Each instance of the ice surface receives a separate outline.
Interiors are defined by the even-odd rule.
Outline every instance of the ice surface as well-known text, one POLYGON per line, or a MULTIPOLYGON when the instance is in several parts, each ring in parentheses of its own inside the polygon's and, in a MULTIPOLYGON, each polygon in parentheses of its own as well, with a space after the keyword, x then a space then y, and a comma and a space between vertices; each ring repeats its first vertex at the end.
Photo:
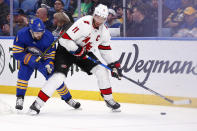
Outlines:
MULTIPOLYGON (((45 105, 38 116, 30 116, 26 114, 30 106, 36 97, 26 96, 24 104, 24 109, 22 113, 18 114, 15 112, 0 112, 0 131, 197 131, 197 109, 175 107, 157 106, 137 104, 131 104, 121 103, 121 112, 111 112, 109 108, 106 107, 103 101, 77 100, 82 104, 81 109, 77 110, 71 108, 63 101, 59 98, 51 98, 45 105), (167 115, 161 115, 160 112, 165 112, 167 115)), ((10 95, 0 94, 0 99, 9 105, 14 108, 16 99, 14 95, 10 95)))

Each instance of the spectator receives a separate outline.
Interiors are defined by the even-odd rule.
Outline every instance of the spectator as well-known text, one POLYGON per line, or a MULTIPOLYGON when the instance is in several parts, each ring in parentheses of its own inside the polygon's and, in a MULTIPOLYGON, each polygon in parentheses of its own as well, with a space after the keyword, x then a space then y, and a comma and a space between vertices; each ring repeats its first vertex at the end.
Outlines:
MULTIPOLYGON (((42 4, 40 4, 41 7, 49 9, 53 7, 56 0, 37 0, 42 2, 38 2, 42 4)), ((62 0, 62 1, 64 4, 64 9, 67 10, 68 10, 69 5, 70 7, 70 1, 72 0, 62 0)))
POLYGON ((59 36, 61 30, 65 27, 70 23, 70 20, 68 16, 63 12, 59 12, 54 14, 54 18, 53 25, 56 26, 56 29, 51 33, 55 36, 59 36))
POLYGON ((107 18, 106 24, 108 27, 109 28, 119 28, 121 24, 117 19, 116 14, 116 13, 113 9, 109 9, 109 14, 107 18))
POLYGON ((63 12, 67 14, 68 15, 71 22, 74 22, 73 18, 70 12, 64 10, 64 4, 62 0, 56 0, 54 4, 54 11, 51 11, 50 14, 50 18, 53 18, 53 15, 58 12, 63 12))
POLYGON ((192 7, 187 7, 184 11, 184 24, 181 25, 179 30, 178 31, 174 36, 175 37, 197 37, 197 11, 192 7))
POLYGON ((46 8, 40 8, 38 9, 37 9, 36 13, 36 17, 40 18, 43 22, 45 24, 45 28, 48 30, 52 32, 54 29, 52 22, 48 19, 48 12, 46 8))
POLYGON ((120 22, 121 23, 123 24, 123 6, 122 5, 118 5, 115 9, 115 10, 117 14, 117 18, 120 22))
MULTIPOLYGON (((14 21, 13 30, 14 36, 17 34, 18 30, 19 30, 28 25, 28 20, 23 10, 21 9, 17 9, 13 12, 14 16, 14 21)), ((7 20, 10 21, 10 17, 8 17, 7 20)))
POLYGON ((60 12, 64 10, 64 4, 62 0, 56 0, 54 4, 54 8, 56 12, 60 12))
POLYGON ((6 20, 6 18, 9 13, 9 6, 7 5, 8 4, 3 1, 5 0, 0 0, 0 26, 3 26, 6 20))
MULTIPOLYGON (((87 15, 89 10, 93 4, 92 1, 93 0, 83 0, 85 1, 81 3, 81 16, 83 16, 87 15)), ((74 18, 78 17, 78 8, 77 8, 74 13, 73 17, 76 17, 74 18)))
POLYGON ((180 25, 183 23, 184 13, 183 14, 184 9, 190 6, 193 6, 193 0, 181 0, 181 7, 176 10, 169 15, 167 19, 166 19, 164 23, 164 27, 171 28, 172 30, 172 34, 175 34, 173 33, 178 31, 176 30, 178 30, 180 25))
POLYGON ((10 25, 6 23, 1 26, 0 36, 10 36, 10 25))
POLYGON ((148 16, 147 11, 148 13, 147 9, 148 9, 146 5, 144 4, 142 4, 138 6, 133 8, 132 18, 134 23, 133 24, 135 25, 133 25, 131 30, 129 30, 133 32, 131 33, 128 32, 127 36, 140 37, 145 37, 156 36, 156 34, 154 34, 153 25, 153 20, 152 18, 148 16))

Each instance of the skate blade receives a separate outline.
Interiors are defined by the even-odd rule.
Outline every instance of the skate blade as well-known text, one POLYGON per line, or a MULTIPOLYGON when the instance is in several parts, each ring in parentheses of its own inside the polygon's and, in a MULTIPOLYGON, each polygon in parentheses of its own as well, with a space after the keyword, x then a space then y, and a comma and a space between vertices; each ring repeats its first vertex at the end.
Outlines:
POLYGON ((29 112, 28 110, 27 115, 34 116, 38 115, 38 113, 36 111, 29 109, 29 112))
POLYGON ((112 112, 121 112, 121 110, 119 109, 112 109, 112 112))
POLYGON ((16 109, 15 112, 17 114, 23 114, 23 111, 19 109, 16 109))

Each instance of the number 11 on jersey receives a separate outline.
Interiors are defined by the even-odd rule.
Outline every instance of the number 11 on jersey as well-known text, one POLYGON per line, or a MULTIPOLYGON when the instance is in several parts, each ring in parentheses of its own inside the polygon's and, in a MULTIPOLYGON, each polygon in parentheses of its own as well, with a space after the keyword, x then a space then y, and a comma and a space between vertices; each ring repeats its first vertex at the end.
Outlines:
POLYGON ((75 33, 79 30, 78 26, 77 28, 76 26, 72 31, 75 33))

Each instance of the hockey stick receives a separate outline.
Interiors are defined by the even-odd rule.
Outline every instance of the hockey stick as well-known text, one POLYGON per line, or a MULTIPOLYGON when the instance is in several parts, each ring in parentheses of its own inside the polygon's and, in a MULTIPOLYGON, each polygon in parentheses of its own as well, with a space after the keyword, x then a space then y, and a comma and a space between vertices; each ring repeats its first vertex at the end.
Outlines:
MULTIPOLYGON (((128 76, 123 75, 122 77, 133 83, 134 83, 139 86, 145 89, 146 90, 147 90, 152 93, 171 103, 177 105, 181 105, 190 104, 193 102, 189 99, 181 100, 175 100, 177 101, 168 98, 162 95, 147 87, 132 79, 127 77, 128 76)), ((93 61, 93 62, 98 64, 102 66, 111 71, 112 71, 112 69, 108 67, 108 66, 101 63, 90 57, 87 58, 92 61, 93 61)))
POLYGON ((62 34, 55 40, 53 42, 40 56, 36 59, 36 62, 39 62, 41 58, 42 59, 45 55, 56 43, 64 34, 65 33, 65 29, 62 34))
POLYGON ((55 40, 53 42, 40 56, 36 59, 36 62, 39 62, 41 58, 42 59, 48 51, 49 50, 53 47, 56 43, 64 34, 64 32, 65 34, 69 27, 70 28, 71 27, 73 23, 72 24, 71 22, 67 24, 67 26, 63 28, 63 31, 61 35, 55 40))
MULTIPOLYGON (((56 43, 63 35, 65 33, 65 29, 64 32, 55 40, 53 42, 39 57, 34 61, 39 62, 40 60, 41 59, 45 56, 45 55, 56 43)), ((35 69, 35 79, 37 76, 37 69, 35 69)))

